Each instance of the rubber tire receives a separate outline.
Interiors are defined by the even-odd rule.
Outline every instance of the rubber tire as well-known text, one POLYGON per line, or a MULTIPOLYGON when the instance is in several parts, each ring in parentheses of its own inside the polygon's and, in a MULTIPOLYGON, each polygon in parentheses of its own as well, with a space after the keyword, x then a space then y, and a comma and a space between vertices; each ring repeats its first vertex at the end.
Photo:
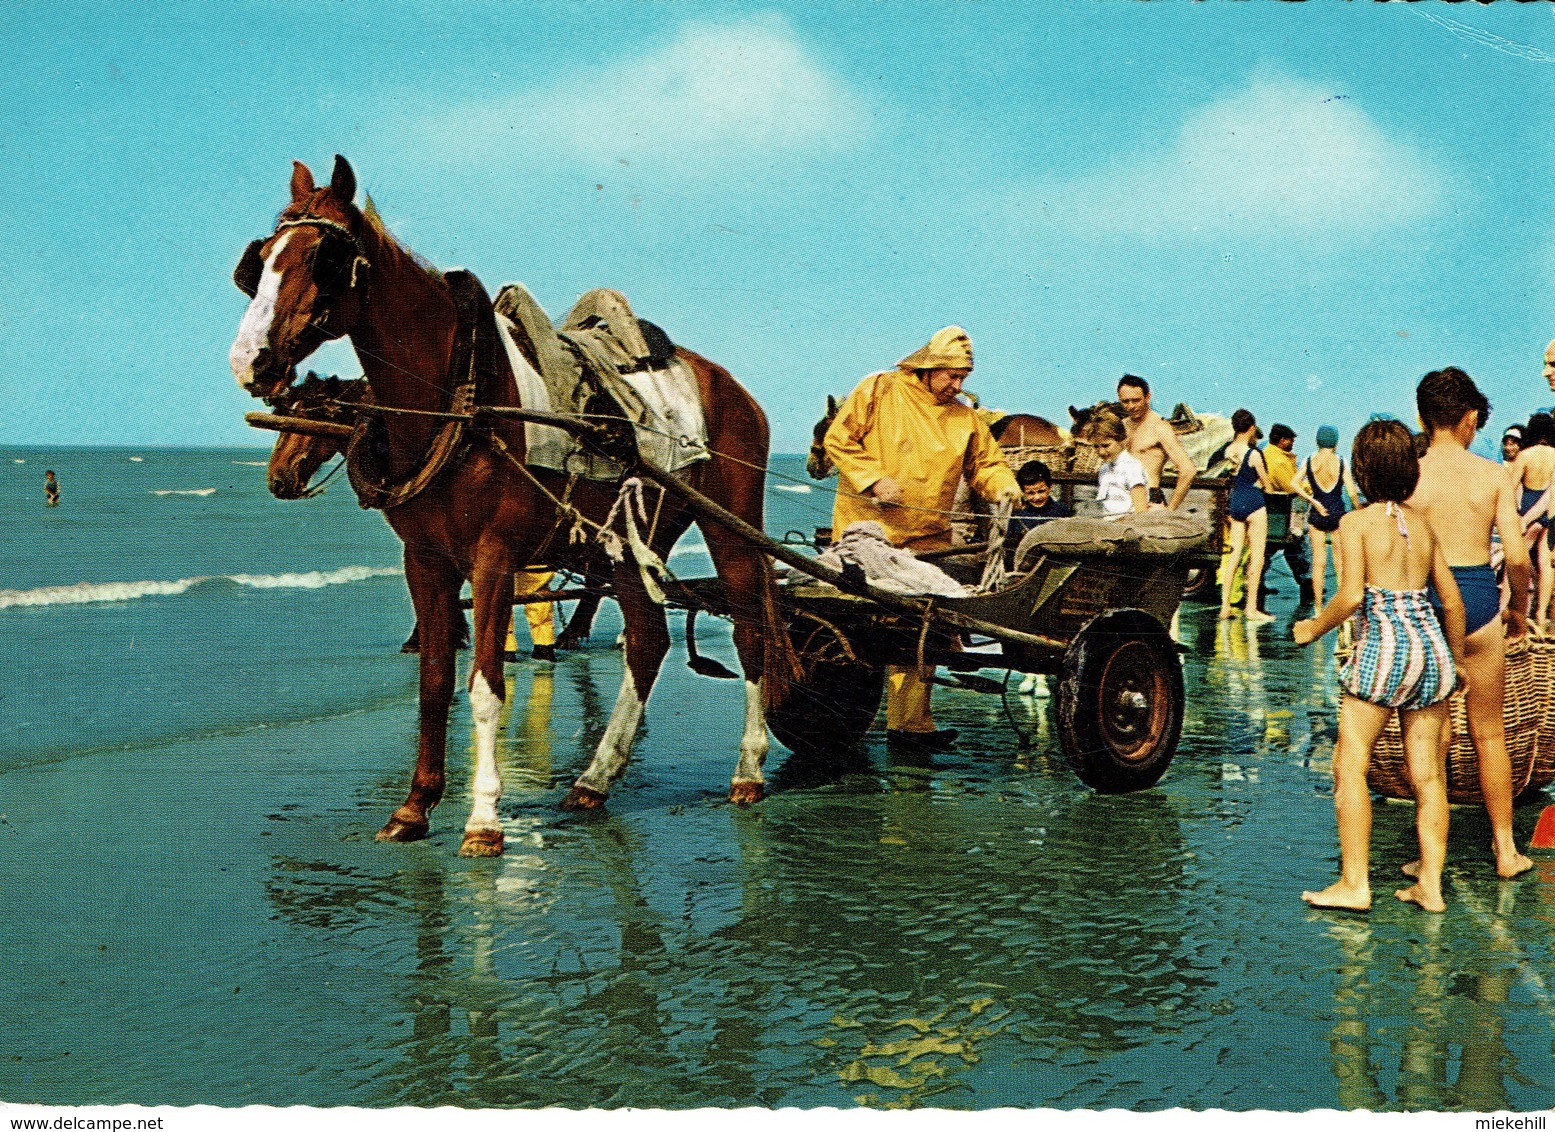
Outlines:
POLYGON ((779 742, 796 754, 829 753, 853 747, 862 741, 877 713, 884 688, 884 669, 850 664, 818 664, 807 682, 791 684, 785 702, 766 712, 768 726, 779 742))
POLYGON ((800 622, 790 627, 790 636, 807 674, 803 680, 791 683, 783 703, 765 712, 768 726, 780 743, 797 754, 828 754, 858 746, 877 715, 885 684, 884 667, 818 657, 816 652, 831 636, 829 631, 800 622))
POLYGON ((1153 618, 1137 609, 1104 613, 1084 628, 1067 649, 1056 704, 1060 744, 1067 761, 1084 783, 1101 793, 1124 793, 1146 789, 1158 783, 1174 756, 1181 731, 1185 701, 1181 663, 1174 642, 1153 618), (1121 695, 1142 694, 1145 703, 1139 707, 1119 703, 1121 695))

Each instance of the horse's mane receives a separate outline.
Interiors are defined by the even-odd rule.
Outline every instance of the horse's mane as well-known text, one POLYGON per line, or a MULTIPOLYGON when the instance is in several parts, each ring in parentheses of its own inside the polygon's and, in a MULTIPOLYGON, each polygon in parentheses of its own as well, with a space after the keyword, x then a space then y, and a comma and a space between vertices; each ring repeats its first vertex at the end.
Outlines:
POLYGON ((361 210, 364 226, 368 228, 379 241, 392 247, 439 285, 446 282, 441 271, 419 254, 401 244, 389 231, 369 193, 361 210))

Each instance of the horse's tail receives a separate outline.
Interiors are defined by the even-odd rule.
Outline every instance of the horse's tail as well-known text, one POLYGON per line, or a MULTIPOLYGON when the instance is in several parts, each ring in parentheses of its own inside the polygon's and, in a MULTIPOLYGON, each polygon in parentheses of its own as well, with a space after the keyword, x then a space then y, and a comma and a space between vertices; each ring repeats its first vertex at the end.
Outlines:
POLYGON ((762 623, 764 645, 763 664, 763 683, 765 707, 769 710, 777 708, 786 700, 791 684, 804 681, 804 672, 802 664, 789 636, 787 624, 777 599, 776 581, 771 559, 763 555, 761 559, 762 623))

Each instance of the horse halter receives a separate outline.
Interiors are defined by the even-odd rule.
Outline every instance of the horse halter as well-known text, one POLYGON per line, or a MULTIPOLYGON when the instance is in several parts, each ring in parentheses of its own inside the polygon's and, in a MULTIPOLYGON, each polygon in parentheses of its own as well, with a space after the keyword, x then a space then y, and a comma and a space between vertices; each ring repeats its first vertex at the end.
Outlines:
MULTIPOLYGON (((370 277, 370 264, 359 238, 343 225, 322 217, 305 216, 280 222, 271 237, 256 239, 248 244, 233 273, 233 280, 238 289, 251 298, 255 297, 264 268, 261 250, 266 241, 285 229, 300 227, 323 228, 324 234, 309 254, 308 263, 316 287, 323 296, 332 300, 346 291, 367 287, 370 277)), ((314 320, 322 329, 329 320, 331 310, 327 308, 314 320)))

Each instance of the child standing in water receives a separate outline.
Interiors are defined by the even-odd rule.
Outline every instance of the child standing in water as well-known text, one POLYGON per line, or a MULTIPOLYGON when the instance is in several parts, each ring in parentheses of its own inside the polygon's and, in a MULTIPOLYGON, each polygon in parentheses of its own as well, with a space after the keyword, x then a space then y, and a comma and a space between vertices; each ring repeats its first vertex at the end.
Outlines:
POLYGON ((1320 892, 1303 891, 1302 899, 1317 907, 1365 911, 1370 908, 1369 867, 1371 800, 1365 777, 1371 753, 1392 711, 1399 711, 1408 771, 1415 794, 1420 867, 1415 884, 1394 894, 1433 913, 1445 910, 1440 881, 1446 848, 1448 811, 1441 741, 1449 696, 1461 671, 1464 652, 1464 608, 1456 583, 1423 512, 1406 504, 1421 475, 1409 430, 1398 421, 1368 422, 1355 437, 1350 466, 1368 505, 1343 517, 1338 533, 1344 567, 1338 592, 1316 617, 1294 623, 1295 642, 1308 645, 1361 609, 1363 616, 1353 652, 1342 670, 1338 741, 1334 756, 1334 794, 1341 854, 1341 879, 1320 892), (1434 583, 1443 611, 1440 622, 1428 599, 1426 583, 1434 583))

